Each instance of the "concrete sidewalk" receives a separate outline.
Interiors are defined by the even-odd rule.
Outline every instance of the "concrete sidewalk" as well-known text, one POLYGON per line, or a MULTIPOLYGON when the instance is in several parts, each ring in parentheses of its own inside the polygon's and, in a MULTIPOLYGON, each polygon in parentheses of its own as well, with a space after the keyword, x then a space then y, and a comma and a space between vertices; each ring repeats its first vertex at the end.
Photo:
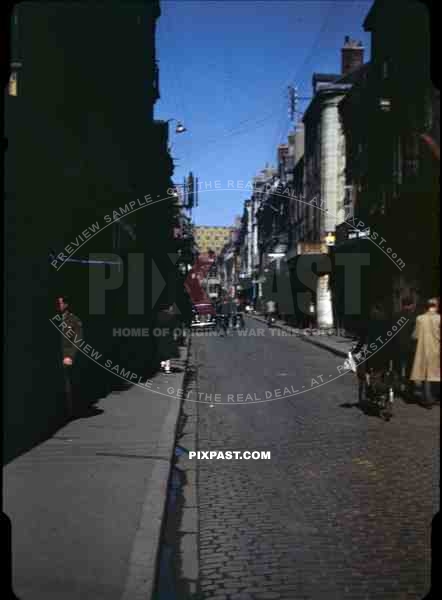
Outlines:
POLYGON ((96 405, 101 414, 72 421, 48 440, 13 461, 4 468, 4 509, 12 523, 13 576, 15 594, 22 600, 150 600, 155 582, 156 565, 171 463, 174 451, 176 429, 181 405, 180 401, 168 395, 167 387, 182 388, 187 362, 188 348, 181 348, 180 359, 171 362, 180 371, 168 375, 160 373, 151 379, 152 389, 164 395, 136 386, 124 391, 111 393, 96 405))
MULTIPOLYGON (((288 325, 284 321, 277 320, 274 326, 284 331, 289 334, 295 335, 305 341, 325 349, 340 357, 347 358, 350 349, 354 343, 353 338, 334 335, 329 335, 325 333, 320 335, 316 333, 308 334, 306 330, 297 329, 288 325)), ((262 323, 267 323, 266 319, 258 313, 249 316, 262 323)))

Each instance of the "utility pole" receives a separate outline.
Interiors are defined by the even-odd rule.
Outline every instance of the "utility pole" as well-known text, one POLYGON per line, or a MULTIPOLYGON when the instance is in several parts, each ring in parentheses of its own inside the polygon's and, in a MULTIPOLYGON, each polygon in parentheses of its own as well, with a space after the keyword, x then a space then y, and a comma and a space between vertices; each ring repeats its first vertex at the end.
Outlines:
POLYGON ((302 111, 298 110, 299 101, 303 100, 305 101, 313 99, 309 96, 301 97, 300 95, 299 97, 298 88, 299 87, 290 85, 288 88, 288 111, 290 120, 294 125, 296 120, 296 115, 301 115, 302 111))
POLYGON ((297 87, 290 86, 288 86, 289 117, 291 122, 294 124, 297 112, 298 96, 298 91, 297 87))

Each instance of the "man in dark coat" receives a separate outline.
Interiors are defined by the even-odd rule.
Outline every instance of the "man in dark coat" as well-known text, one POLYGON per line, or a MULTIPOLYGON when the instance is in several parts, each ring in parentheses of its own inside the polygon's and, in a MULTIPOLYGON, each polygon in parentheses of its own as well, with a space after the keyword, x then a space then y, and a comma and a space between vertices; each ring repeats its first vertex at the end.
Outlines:
POLYGON ((219 334, 220 330, 225 330, 224 323, 223 304, 223 300, 222 298, 218 298, 215 304, 216 318, 216 329, 219 334))
POLYGON ((230 325, 232 317, 234 312, 232 299, 227 295, 224 299, 222 307, 223 323, 224 330, 227 335, 228 329, 230 325))
POLYGON ((363 356, 363 362, 361 372, 363 373, 366 369, 371 368, 377 371, 384 371, 394 354, 394 348, 392 342, 388 343, 389 338, 387 332, 391 330, 391 324, 387 318, 384 308, 381 303, 377 303, 370 309, 370 317, 367 321, 361 322, 361 326, 359 330, 359 341, 354 353, 359 352, 366 345, 366 351, 363 356))
POLYGON ((78 378, 78 369, 77 360, 78 348, 77 344, 83 339, 83 328, 81 320, 75 314, 71 312, 69 300, 66 296, 61 296, 57 298, 57 310, 60 314, 62 318, 62 322, 67 325, 60 325, 60 329, 63 335, 61 344, 62 352, 62 358, 65 374, 66 395, 68 416, 71 417, 74 415, 74 403, 77 404, 78 378))

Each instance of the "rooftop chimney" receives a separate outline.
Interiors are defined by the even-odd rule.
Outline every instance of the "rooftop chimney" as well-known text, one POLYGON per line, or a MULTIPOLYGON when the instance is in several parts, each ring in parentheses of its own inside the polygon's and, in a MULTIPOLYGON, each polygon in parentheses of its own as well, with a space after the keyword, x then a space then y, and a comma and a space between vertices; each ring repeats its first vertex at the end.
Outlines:
POLYGON ((343 76, 357 69, 363 65, 364 57, 364 49, 362 42, 353 40, 348 36, 346 36, 341 52, 342 60, 341 65, 341 72, 343 76))

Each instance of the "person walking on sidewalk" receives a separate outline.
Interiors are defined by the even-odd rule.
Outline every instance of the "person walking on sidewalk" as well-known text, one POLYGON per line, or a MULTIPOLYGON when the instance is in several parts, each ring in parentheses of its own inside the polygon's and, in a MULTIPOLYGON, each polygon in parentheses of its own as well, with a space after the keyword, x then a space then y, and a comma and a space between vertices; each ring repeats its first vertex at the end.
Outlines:
POLYGON ((232 303, 230 298, 227 295, 224 299, 222 306, 222 325, 225 335, 228 335, 228 331, 229 329, 232 316, 232 303))
POLYGON ((216 302, 215 308, 216 314, 216 329, 217 333, 221 333, 220 332, 225 330, 224 323, 223 305, 223 301, 222 298, 218 298, 216 302))
POLYGON ((431 408, 435 401, 433 390, 434 386, 440 383, 440 327, 439 298, 432 298, 427 303, 427 309, 425 313, 417 317, 415 330, 413 336, 417 344, 410 380, 419 384, 423 391, 422 404, 425 408, 431 408))
POLYGON ((272 319, 276 319, 276 303, 273 299, 269 299, 266 303, 266 319, 268 324, 270 324, 272 319))
POLYGON ((245 307, 244 309, 244 299, 237 297, 235 300, 235 311, 236 309, 235 325, 237 328, 244 329, 245 325, 244 316, 245 307))
POLYGON ((62 353, 65 378, 65 383, 68 417, 71 418, 74 414, 74 403, 76 399, 77 377, 78 379, 76 356, 77 358, 78 348, 74 343, 77 339, 77 343, 82 339, 83 333, 82 321, 70 310, 70 302, 66 296, 61 296, 57 298, 57 311, 61 314, 62 320, 67 326, 60 328, 63 334, 62 339, 62 353))

